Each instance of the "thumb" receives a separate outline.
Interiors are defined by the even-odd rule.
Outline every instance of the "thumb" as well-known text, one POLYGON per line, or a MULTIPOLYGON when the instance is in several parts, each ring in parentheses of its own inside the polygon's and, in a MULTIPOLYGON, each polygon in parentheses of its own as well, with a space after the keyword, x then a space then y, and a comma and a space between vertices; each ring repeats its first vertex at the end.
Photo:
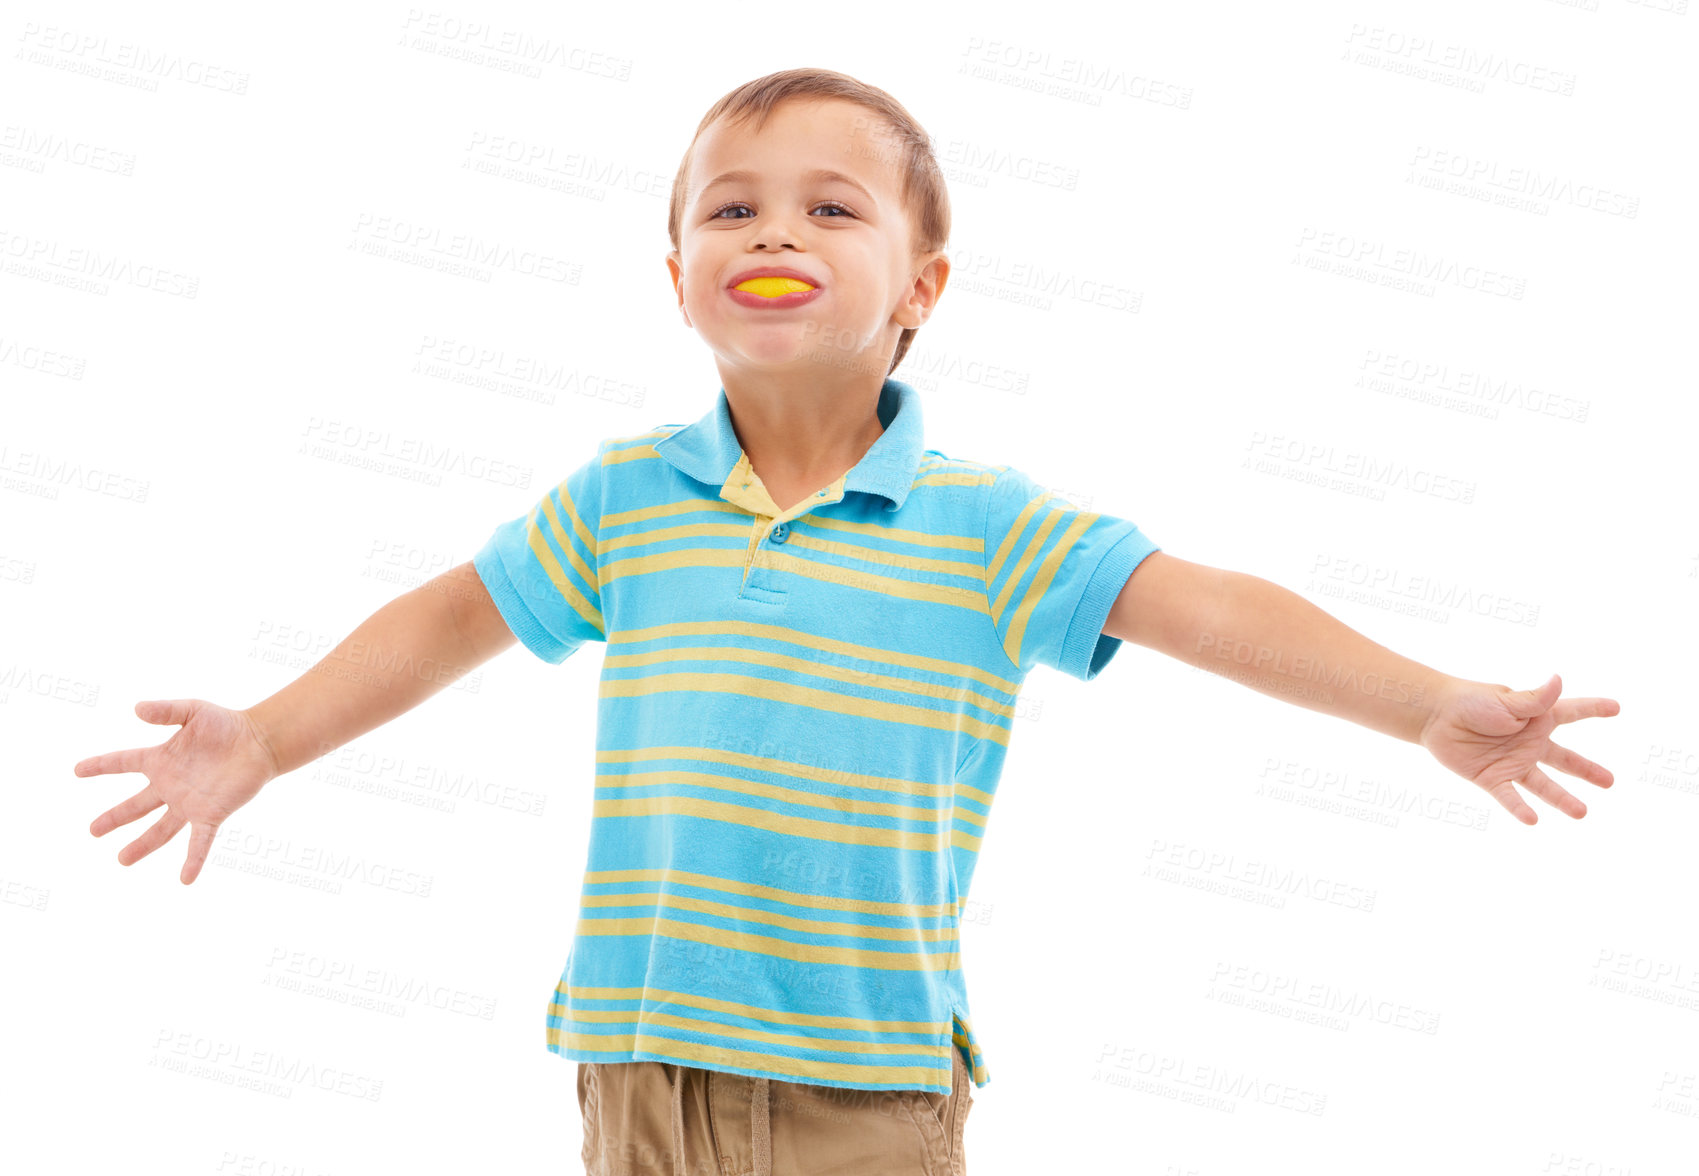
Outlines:
POLYGON ((1509 711, 1518 718, 1529 718, 1547 711, 1562 693, 1561 676, 1554 674, 1540 686, 1529 690, 1509 691, 1501 695, 1501 700, 1509 711))
POLYGON ((167 724, 180 725, 187 722, 192 708, 191 700, 180 700, 146 700, 138 702, 134 709, 137 716, 147 722, 158 724, 167 724))

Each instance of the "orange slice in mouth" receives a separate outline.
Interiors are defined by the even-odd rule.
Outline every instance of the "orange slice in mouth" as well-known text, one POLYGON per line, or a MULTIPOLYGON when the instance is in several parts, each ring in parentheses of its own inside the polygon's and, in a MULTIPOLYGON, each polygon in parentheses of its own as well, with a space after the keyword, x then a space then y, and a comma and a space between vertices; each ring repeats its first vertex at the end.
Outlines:
POLYGON ((738 284, 735 289, 756 294, 769 299, 792 293, 807 291, 816 288, 807 282, 792 278, 767 276, 748 279, 738 284))

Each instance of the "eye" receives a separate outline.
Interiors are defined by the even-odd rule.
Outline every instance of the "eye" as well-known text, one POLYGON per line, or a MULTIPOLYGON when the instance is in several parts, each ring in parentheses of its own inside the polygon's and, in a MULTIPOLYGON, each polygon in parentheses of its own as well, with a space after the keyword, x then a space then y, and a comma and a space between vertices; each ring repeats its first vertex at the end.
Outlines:
MULTIPOLYGON (((721 214, 733 209, 740 209, 749 210, 749 206, 742 202, 730 202, 721 206, 709 215, 709 219, 747 219, 742 217, 722 218, 721 214)), ((826 201, 815 206, 816 209, 829 208, 850 217, 855 215, 851 209, 837 201, 826 201)), ((841 219, 841 217, 830 217, 824 219, 841 219)))

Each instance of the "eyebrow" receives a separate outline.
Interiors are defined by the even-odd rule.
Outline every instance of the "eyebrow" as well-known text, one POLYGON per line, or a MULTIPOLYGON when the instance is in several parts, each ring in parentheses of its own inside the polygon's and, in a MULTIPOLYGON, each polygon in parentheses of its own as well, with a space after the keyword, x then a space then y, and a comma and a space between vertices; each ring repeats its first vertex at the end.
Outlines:
MULTIPOLYGON (((827 183, 831 182, 844 183, 857 189, 871 202, 876 202, 875 197, 864 185, 849 175, 830 169, 819 168, 803 173, 802 180, 811 183, 827 183)), ((759 178, 758 174, 749 170, 740 169, 724 173, 707 183, 698 194, 698 199, 709 190, 723 183, 747 183, 755 181, 759 178)))

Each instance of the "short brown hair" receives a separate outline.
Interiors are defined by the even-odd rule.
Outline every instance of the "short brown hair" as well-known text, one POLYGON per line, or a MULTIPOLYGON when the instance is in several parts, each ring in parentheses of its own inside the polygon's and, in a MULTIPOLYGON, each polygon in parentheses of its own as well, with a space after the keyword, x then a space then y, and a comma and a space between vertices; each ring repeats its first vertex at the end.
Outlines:
MULTIPOLYGON (((897 99, 883 90, 836 71, 813 68, 800 68, 776 72, 743 84, 719 99, 703 117, 681 162, 672 189, 667 229, 673 250, 679 250, 686 186, 696 142, 710 125, 723 118, 734 124, 753 117, 758 131, 778 104, 787 99, 838 99, 858 104, 883 119, 901 156, 898 162, 903 178, 901 197, 913 227, 913 251, 916 255, 945 249, 951 218, 947 188, 926 132, 897 99)), ((902 329, 887 375, 896 370, 918 328, 902 329)))

